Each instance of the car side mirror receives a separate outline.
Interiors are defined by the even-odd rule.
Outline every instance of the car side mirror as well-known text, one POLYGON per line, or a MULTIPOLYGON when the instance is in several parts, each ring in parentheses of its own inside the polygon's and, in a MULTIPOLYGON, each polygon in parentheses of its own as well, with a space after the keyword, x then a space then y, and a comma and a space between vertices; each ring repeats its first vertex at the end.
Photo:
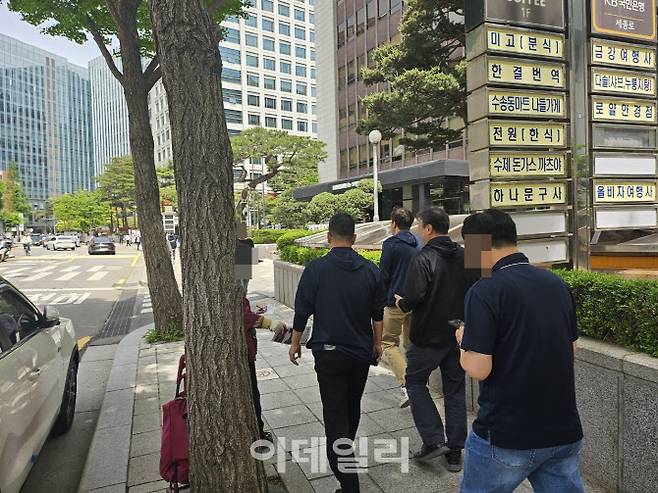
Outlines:
POLYGON ((53 327, 60 324, 60 314, 57 308, 47 305, 43 307, 43 311, 44 327, 48 328, 53 327))

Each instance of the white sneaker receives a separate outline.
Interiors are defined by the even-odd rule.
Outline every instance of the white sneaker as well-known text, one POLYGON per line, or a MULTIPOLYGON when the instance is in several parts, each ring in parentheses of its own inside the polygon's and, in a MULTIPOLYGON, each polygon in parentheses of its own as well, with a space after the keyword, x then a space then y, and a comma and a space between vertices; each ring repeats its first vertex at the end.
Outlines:
POLYGON ((409 406, 410 402, 408 394, 405 386, 401 386, 402 399, 400 402, 400 408, 405 408, 409 406))

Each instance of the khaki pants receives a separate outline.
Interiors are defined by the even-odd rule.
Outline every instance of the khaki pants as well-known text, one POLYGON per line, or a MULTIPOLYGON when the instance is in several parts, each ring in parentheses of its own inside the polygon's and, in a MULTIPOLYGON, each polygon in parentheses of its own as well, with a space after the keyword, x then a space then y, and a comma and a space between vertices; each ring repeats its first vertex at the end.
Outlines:
POLYGON ((384 357, 402 386, 405 382, 405 373, 407 364, 406 357, 400 347, 400 337, 401 335, 405 353, 409 346, 409 337, 411 317, 411 313, 405 313, 396 307, 386 307, 384 311, 384 325, 382 341, 382 345, 384 357))

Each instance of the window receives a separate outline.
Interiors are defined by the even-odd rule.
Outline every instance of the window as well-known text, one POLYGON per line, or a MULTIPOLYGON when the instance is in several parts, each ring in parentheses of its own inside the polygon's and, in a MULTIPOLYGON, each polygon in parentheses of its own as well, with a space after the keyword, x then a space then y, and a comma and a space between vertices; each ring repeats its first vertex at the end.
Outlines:
POLYGON ((259 76, 258 74, 247 74, 247 85, 254 87, 260 87, 259 76))
POLYGON ((276 109, 277 107, 277 102, 276 98, 270 97, 265 97, 265 108, 270 109, 276 109))
POLYGON ((357 117, 356 116, 356 104, 352 104, 348 106, 348 126, 351 130, 352 129, 356 128, 357 117))
POLYGON ((226 122, 229 123, 242 124, 243 120, 242 111, 227 109, 225 109, 224 112, 226 122))
POLYGON ((229 48, 222 46, 221 45, 219 49, 221 57, 224 62, 236 64, 240 64, 240 51, 235 49, 229 48))
POLYGON ((226 27, 225 30, 224 41, 233 43, 238 44, 240 44, 240 31, 237 29, 226 27))
POLYGON ((33 308, 20 298, 18 294, 9 289, 5 289, 0 295, 0 331, 7 337, 0 337, 1 346, 0 350, 7 351, 14 345, 33 334, 39 327, 39 318, 33 308))
POLYGON ((292 100, 286 99, 282 99, 281 102, 281 110, 283 111, 292 112, 292 100))
POLYGON ((288 80, 281 80, 280 85, 280 89, 283 93, 284 92, 292 93, 292 82, 288 80))
POLYGON ((346 24, 342 23, 337 26, 337 42, 338 48, 340 48, 345 45, 346 39, 345 25, 346 24))
POLYGON ((265 57, 263 57, 263 65, 264 69, 274 71, 276 70, 276 61, 273 59, 265 57))
POLYGON ((280 61, 280 72, 286 74, 291 74, 291 68, 292 66, 290 62, 282 61, 280 61))
POLYGON ((367 23, 367 27, 370 28, 374 27, 377 17, 377 0, 371 0, 366 4, 367 23))
POLYGON ((249 27, 258 27, 257 18, 255 15, 249 14, 245 20, 245 25, 249 27))
POLYGON ((298 101, 296 105, 297 111, 299 113, 304 113, 304 114, 308 113, 308 107, 307 103, 299 101, 298 101))
POLYGON ((274 11, 273 2, 272 0, 261 0, 261 6, 262 10, 268 12, 272 12, 274 11))
POLYGON ((262 20, 262 27, 263 31, 272 32, 274 32, 274 22, 272 19, 264 18, 262 20))
POLYGON ((378 0, 379 8, 379 17, 382 17, 387 15, 389 11, 389 0, 378 0))
POLYGON ((314 66, 312 69, 311 67, 310 75, 311 79, 316 80, 317 78, 317 70, 314 66))
POLYGON ((264 50, 274 52, 275 50, 275 43, 274 39, 267 37, 263 37, 263 48, 264 50))
POLYGON ((296 64, 296 75, 299 77, 307 77, 307 66, 304 64, 298 64, 300 63, 296 64))
POLYGON ((402 6, 402 0, 390 0, 390 12, 393 13, 398 11, 401 10, 402 6))
POLYGON ((355 71, 355 62, 356 61, 352 60, 348 62, 347 67, 347 84, 349 85, 353 83, 354 83, 356 74, 355 71))
POLYGON ((282 22, 279 22, 279 32, 281 35, 290 36, 291 31, 290 26, 290 24, 282 22))
POLYGON ((316 50, 314 49, 310 49, 310 59, 313 61, 317 60, 316 59, 316 50))
POLYGON ((313 121, 312 124, 312 133, 318 134, 318 125, 317 121, 313 121))
POLYGON ((293 128, 293 120, 284 118, 282 118, 281 121, 281 128, 285 130, 292 130, 293 128))
POLYGON ((297 131, 302 132, 308 132, 308 121, 306 120, 298 120, 297 123, 297 131))
POLYGON ((317 106, 316 104, 312 104, 311 107, 311 111, 312 115, 317 116, 317 106))
POLYGON ((313 12, 309 12, 309 23, 314 25, 315 23, 315 14, 313 12))
POLYGON ((230 82, 240 84, 241 82, 241 71, 239 70, 223 67, 222 70, 222 80, 226 82, 230 82))
POLYGON ((280 2, 279 1, 278 9, 279 15, 287 17, 291 16, 290 15, 290 6, 287 4, 280 2))
POLYGON ((357 11, 356 18, 356 35, 358 36, 364 33, 366 28, 366 11, 365 7, 364 7, 357 11))
POLYGON ((366 58, 365 54, 363 54, 358 57, 357 56, 356 67, 356 79, 359 80, 360 78, 361 69, 365 67, 366 62, 366 58))
POLYGON ((345 107, 339 109, 339 131, 344 131, 347 127, 347 111, 345 107))
POLYGON ((276 128, 277 126, 277 118, 274 116, 266 116, 265 119, 265 126, 268 128, 276 128))
POLYGON ((265 89, 276 90, 276 79, 272 77, 268 77, 266 76, 263 78, 264 82, 264 87, 265 89))
POLYGON ((295 20, 300 21, 305 21, 305 11, 300 9, 295 8, 294 11, 294 16, 295 20))
POLYGON ((296 94, 301 95, 307 95, 307 87, 306 83, 297 83, 296 86, 296 94))
POLYGON ((256 35, 247 33, 245 35, 245 43, 247 46, 254 47, 258 47, 258 38, 256 35))
POLYGON ((248 105, 253 106, 260 106, 260 96, 256 94, 248 94, 247 103, 248 105))
POLYGON ((253 125, 260 126, 260 115, 254 114, 249 114, 248 117, 248 123, 249 125, 253 125))
POLYGON ((315 31, 309 31, 309 41, 311 42, 315 42, 315 31))
POLYGON ((295 27, 295 38, 301 40, 305 40, 306 38, 306 32, 304 28, 299 27, 295 27))
POLYGON ((296 45, 295 49, 296 57, 302 59, 306 59, 306 48, 302 46, 296 45))
MULTIPOLYGON (((240 104, 242 103, 242 94, 241 90, 223 88, 222 92, 223 94, 223 99, 225 103, 240 104)), ((167 140, 169 140, 169 131, 167 131, 167 140)))
POLYGON ((346 66, 342 65, 344 66, 339 67, 338 70, 338 89, 341 90, 345 87, 346 83, 346 66))
POLYGON ((286 55, 290 55, 291 53, 291 44, 287 42, 280 41, 279 44, 279 49, 280 53, 286 55))
POLYGON ((248 54, 250 53, 246 54, 246 62, 247 66, 252 67, 258 68, 259 66, 259 56, 254 54, 248 54))
POLYGON ((354 37, 355 35, 355 18, 354 16, 350 16, 347 20, 347 32, 346 30, 348 40, 354 37))

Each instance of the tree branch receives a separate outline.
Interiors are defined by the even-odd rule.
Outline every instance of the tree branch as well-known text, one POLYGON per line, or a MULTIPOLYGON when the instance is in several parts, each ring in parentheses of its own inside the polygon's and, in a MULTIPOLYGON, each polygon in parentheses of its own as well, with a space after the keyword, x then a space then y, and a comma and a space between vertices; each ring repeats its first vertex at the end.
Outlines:
POLYGON ((123 85, 123 75, 117 67, 112 56, 107 47, 92 17, 87 13, 85 23, 93 38, 100 50, 111 72, 118 81, 123 85))
POLYGON ((145 87, 147 92, 150 91, 155 84, 161 77, 161 68, 159 65, 149 74, 144 73, 145 81, 145 87))
POLYGON ((260 184, 267 181, 272 178, 276 176, 279 172, 281 167, 277 166, 267 173, 259 177, 249 181, 248 186, 253 189, 254 189, 260 184))

